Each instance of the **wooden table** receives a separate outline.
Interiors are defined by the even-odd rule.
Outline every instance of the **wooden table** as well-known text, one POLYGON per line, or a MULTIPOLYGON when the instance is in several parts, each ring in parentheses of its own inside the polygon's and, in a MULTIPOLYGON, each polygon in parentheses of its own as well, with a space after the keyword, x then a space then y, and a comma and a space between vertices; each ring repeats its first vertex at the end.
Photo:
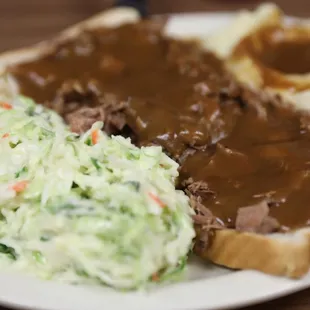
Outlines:
MULTIPOLYGON (((9 49, 20 47, 37 42, 50 36, 56 33, 67 26, 79 21, 111 5, 113 0, 55 0, 51 1, 33 0, 0 0, 0 52, 9 49)), ((242 8, 252 8, 262 1, 250 0, 249 1, 243 0, 150 0, 150 13, 167 13, 178 12, 201 11, 235 10, 242 8)), ((305 291, 271 302, 252 307, 244 308, 244 310, 310 310, 310 289, 305 291)), ((299 16, 310 17, 310 0, 274 0, 277 4, 281 6, 287 14, 299 16)), ((6 309, 0 307, 0 310, 6 309)))

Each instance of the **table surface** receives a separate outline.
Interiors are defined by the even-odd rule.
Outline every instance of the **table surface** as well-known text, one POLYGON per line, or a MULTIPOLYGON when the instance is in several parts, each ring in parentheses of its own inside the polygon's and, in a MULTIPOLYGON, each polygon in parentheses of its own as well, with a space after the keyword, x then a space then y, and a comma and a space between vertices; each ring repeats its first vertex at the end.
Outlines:
MULTIPOLYGON (((6 1, 2 0, 0 3, 0 10, 1 14, 0 23, 0 52, 6 50, 20 47, 40 41, 49 37, 68 26, 84 19, 111 5, 114 0, 55 0, 51 1, 33 0, 12 0, 6 1)), ((244 8, 252 8, 262 1, 251 0, 150 0, 149 11, 155 14, 181 12, 206 11, 216 11, 220 10, 229 11, 244 8)), ((245 310, 310 310, 310 290, 306 290, 287 297, 252 307, 243 308, 245 310)), ((305 17, 309 17, 310 7, 310 0, 274 0, 287 14, 305 17)), ((0 307, 0 310, 7 310, 5 309, 0 307)))

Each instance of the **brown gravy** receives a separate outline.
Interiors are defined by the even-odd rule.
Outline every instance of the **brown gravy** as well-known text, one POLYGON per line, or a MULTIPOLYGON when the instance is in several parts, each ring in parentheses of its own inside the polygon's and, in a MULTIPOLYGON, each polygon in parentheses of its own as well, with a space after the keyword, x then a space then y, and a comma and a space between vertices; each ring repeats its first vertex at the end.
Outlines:
POLYGON ((33 62, 12 67, 10 71, 19 83, 22 93, 33 98, 39 103, 55 102, 64 83, 74 80, 78 81, 81 88, 88 90, 97 95, 90 103, 97 106, 101 101, 96 99, 106 93, 112 93, 126 103, 126 122, 136 136, 139 146, 153 143, 161 145, 170 156, 180 162, 180 183, 190 177, 195 181, 205 181, 210 191, 203 198, 203 202, 227 227, 234 227, 238 208, 266 201, 270 208, 270 215, 276 218, 285 230, 307 225, 310 218, 310 136, 302 116, 288 108, 281 108, 271 102, 263 102, 257 99, 255 103, 247 101, 223 68, 221 63, 210 53, 201 51, 195 43, 177 41, 168 38, 145 24, 123 26, 117 29, 86 32, 77 39, 61 44, 51 53, 33 62))
POLYGON ((283 78, 283 74, 305 74, 310 73, 310 29, 295 26, 297 27, 266 27, 244 38, 237 46, 234 53, 236 57, 244 57, 245 54, 249 56, 255 63, 260 71, 265 86, 277 88, 292 88, 298 90, 310 88, 310 81, 307 86, 297 87, 295 83, 283 78))

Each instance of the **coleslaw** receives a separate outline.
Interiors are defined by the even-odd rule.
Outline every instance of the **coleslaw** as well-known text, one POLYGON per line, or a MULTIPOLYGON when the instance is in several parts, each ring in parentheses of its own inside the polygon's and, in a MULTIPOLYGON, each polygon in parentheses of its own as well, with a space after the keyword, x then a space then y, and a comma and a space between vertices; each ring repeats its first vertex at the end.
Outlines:
POLYGON ((26 272, 44 279, 53 279, 67 283, 84 284, 103 284, 121 289, 133 289, 145 286, 149 283, 170 279, 181 273, 186 263, 187 254, 191 247, 194 232, 188 198, 183 192, 175 189, 175 180, 178 175, 178 164, 163 153, 160 147, 149 147, 137 148, 129 140, 119 136, 108 137, 101 129, 104 124, 96 122, 89 131, 80 136, 70 132, 60 116, 24 97, 20 96, 9 102, 0 102, 0 269, 26 272))

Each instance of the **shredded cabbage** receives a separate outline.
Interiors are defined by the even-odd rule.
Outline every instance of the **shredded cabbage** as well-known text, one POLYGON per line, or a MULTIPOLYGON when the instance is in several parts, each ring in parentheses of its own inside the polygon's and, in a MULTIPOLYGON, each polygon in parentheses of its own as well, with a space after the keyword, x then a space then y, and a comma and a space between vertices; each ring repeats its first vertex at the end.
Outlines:
POLYGON ((89 131, 80 136, 70 132, 62 120, 57 114, 38 105, 28 98, 18 97, 11 102, 12 108, 0 105, 0 269, 17 270, 36 275, 44 279, 53 279, 69 283, 83 284, 87 283, 104 284, 117 288, 130 289, 141 287, 154 280, 169 279, 183 269, 194 235, 188 198, 183 192, 175 189, 175 180, 178 175, 178 164, 163 153, 161 147, 150 147, 138 148, 131 144, 130 140, 120 136, 108 137, 100 130, 104 124, 96 122, 89 131), (92 136, 93 132, 98 130, 98 141, 93 145, 92 136))

